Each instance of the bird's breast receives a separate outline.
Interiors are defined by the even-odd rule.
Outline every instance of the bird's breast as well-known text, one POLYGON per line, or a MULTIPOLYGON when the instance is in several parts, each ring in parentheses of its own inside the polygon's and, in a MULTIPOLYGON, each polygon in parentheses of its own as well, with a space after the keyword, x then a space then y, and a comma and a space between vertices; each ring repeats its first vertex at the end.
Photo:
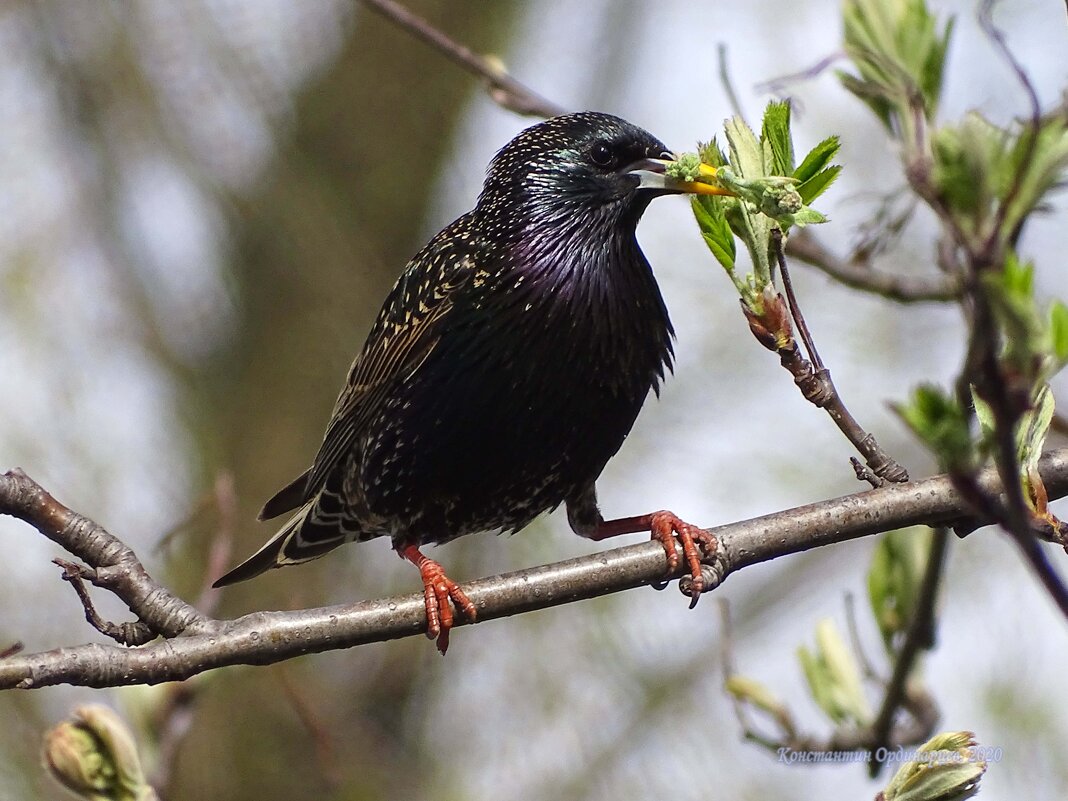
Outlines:
POLYGON ((368 464, 390 496, 384 506, 407 509, 437 505, 444 520, 440 540, 473 530, 518 527, 596 478, 627 436, 649 391, 656 388, 671 360, 671 325, 649 266, 635 244, 632 252, 570 255, 550 262, 521 253, 510 256, 506 270, 476 272, 442 327, 440 338, 430 355, 397 393, 368 464))

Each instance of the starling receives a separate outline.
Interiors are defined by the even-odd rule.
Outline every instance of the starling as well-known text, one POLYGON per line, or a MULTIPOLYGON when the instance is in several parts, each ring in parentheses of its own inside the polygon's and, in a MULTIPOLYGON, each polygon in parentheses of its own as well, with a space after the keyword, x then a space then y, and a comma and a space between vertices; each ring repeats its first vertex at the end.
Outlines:
POLYGON ((596 504, 595 481, 626 438, 650 390, 655 392, 672 364, 673 328, 653 274, 636 240, 635 228, 652 198, 687 192, 723 194, 712 186, 665 176, 671 156, 664 144, 644 130, 610 114, 583 112, 553 118, 524 130, 494 156, 475 208, 442 230, 408 264, 384 304, 338 398, 322 444, 311 467, 264 504, 260 520, 296 511, 267 545, 215 583, 217 587, 253 577, 268 569, 309 561, 346 542, 389 536, 396 552, 419 568, 424 586, 428 633, 444 654, 453 620, 450 598, 461 615, 474 622, 476 607, 436 562, 423 555, 419 547, 482 531, 514 532, 563 502, 573 531, 594 540, 646 530, 665 545, 670 573, 677 569, 676 536, 692 575, 694 598, 702 588, 698 545, 713 547, 711 536, 665 512, 605 522, 596 504))

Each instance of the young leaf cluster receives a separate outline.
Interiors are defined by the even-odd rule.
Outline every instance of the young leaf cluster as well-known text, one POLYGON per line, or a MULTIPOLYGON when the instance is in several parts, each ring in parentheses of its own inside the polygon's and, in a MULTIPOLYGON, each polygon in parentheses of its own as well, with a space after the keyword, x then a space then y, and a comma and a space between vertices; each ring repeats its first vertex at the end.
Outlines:
POLYGON ((895 640, 905 633, 914 615, 924 568, 930 549, 930 529, 902 529, 890 532, 880 539, 875 548, 867 580, 870 605, 887 653, 892 656, 895 640))
MULTIPOLYGON (((880 631, 888 661, 893 664, 899 657, 901 639, 911 626, 919 605, 928 560, 932 557, 933 536, 929 529, 911 528, 891 532, 881 538, 874 552, 867 579, 871 611, 880 631)), ((799 646, 797 653, 812 699, 835 727, 855 730, 874 726, 875 717, 865 689, 865 679, 855 655, 831 619, 823 619, 816 625, 815 647, 799 646)), ((766 713, 774 720, 786 742, 795 742, 798 736, 789 709, 771 690, 755 680, 739 674, 727 676, 726 689, 736 699, 766 713)), ((758 739, 773 749, 781 741, 758 739)), ((914 688, 916 679, 914 674, 910 679, 914 688)))
POLYGON ((1019 122, 1005 129, 990 122, 977 112, 970 112, 959 124, 942 126, 934 133, 932 150, 934 183, 940 201, 965 239, 976 243, 996 242, 992 252, 999 253, 1013 247, 1026 218, 1040 206, 1047 194, 1062 182, 1068 169, 1068 112, 1050 115, 1041 120, 1037 129, 1019 122))
MULTIPOLYGON (((1047 436, 1054 412, 1054 400, 1048 384, 1049 379, 1068 363, 1068 306, 1055 300, 1044 314, 1040 311, 1033 289, 1034 269, 1032 264, 1022 264, 1011 252, 1002 269, 984 274, 983 284, 999 329, 1003 334, 999 366, 1010 394, 1019 399, 1020 412, 1015 424, 1016 455, 1029 496, 1033 497, 1029 476, 1033 475, 1047 436)), ((979 392, 973 390, 970 400, 972 410, 964 408, 957 399, 937 387, 926 385, 915 390, 911 403, 895 407, 900 416, 937 456, 945 469, 955 472, 972 472, 993 452, 998 421, 994 412, 979 392), (971 410, 979 422, 978 432, 973 432, 971 410)))
POLYGON ((900 133, 911 129, 916 106, 928 121, 934 119, 943 83, 944 62, 953 26, 952 18, 939 30, 936 18, 928 9, 924 0, 848 0, 843 7, 845 52, 857 71, 856 75, 842 71, 838 75, 844 86, 869 106, 891 133, 900 133))
POLYGON ((873 714, 863 690, 860 672, 855 659, 831 620, 826 619, 819 622, 816 629, 816 650, 811 651, 803 645, 798 648, 798 656, 814 700, 835 724, 867 725, 872 721, 873 714))
POLYGON ((736 117, 724 123, 728 154, 722 151, 715 140, 699 146, 700 161, 717 168, 717 183, 735 195, 724 197, 702 195, 691 197, 694 214, 707 246, 731 278, 747 307, 760 314, 764 292, 772 286, 774 258, 771 253, 771 234, 776 228, 786 233, 790 227, 825 222, 826 218, 808 205, 827 189, 840 172, 840 167, 830 163, 839 148, 839 139, 833 136, 821 141, 796 167, 790 125, 790 108, 788 103, 772 102, 766 109, 759 137, 744 121, 736 117), (735 236, 742 241, 749 253, 753 267, 752 273, 743 278, 735 273, 736 256, 735 236))
POLYGON ((937 735, 917 749, 916 758, 905 762, 879 797, 886 801, 965 801, 975 796, 979 790, 979 784, 987 766, 985 761, 975 758, 978 746, 971 732, 948 732, 937 735))
POLYGON ((915 193, 929 204, 943 225, 942 267, 957 271, 965 289, 964 308, 969 324, 969 359, 952 395, 931 386, 922 386, 898 412, 949 471, 970 472, 981 466, 1000 440, 1003 460, 1005 437, 997 438, 997 428, 1012 428, 1025 487, 1032 500, 1043 495, 1027 478, 1048 431, 1052 400, 1046 389, 1048 380, 1068 360, 1068 310, 1058 301, 1048 311, 1040 308, 1033 293, 1033 268, 1018 258, 1015 251, 1024 224, 1068 174, 1068 107, 1002 128, 974 111, 959 121, 933 128, 944 77, 945 58, 953 27, 952 19, 941 24, 923 0, 847 0, 844 8, 845 50, 855 70, 839 74, 846 88, 865 102, 902 146, 907 177, 915 193))

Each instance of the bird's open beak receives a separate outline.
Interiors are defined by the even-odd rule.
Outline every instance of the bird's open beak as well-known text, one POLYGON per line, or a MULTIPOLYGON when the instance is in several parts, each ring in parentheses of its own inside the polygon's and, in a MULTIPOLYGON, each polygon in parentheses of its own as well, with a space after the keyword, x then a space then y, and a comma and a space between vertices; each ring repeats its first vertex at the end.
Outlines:
POLYGON ((700 164, 698 180, 690 181, 672 177, 665 175, 665 169, 673 160, 667 159, 647 158, 629 165, 624 172, 639 178, 639 188, 671 193, 682 193, 731 196, 733 193, 717 185, 715 180, 716 172, 715 168, 705 164, 700 164))

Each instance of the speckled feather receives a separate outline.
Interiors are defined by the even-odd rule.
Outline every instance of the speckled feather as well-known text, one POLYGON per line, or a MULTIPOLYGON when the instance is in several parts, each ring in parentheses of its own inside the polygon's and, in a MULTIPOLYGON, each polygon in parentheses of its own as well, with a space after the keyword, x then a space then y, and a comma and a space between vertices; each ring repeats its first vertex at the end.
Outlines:
POLYGON ((671 367, 673 330, 652 272, 635 239, 635 226, 655 193, 638 189, 638 180, 618 170, 627 163, 663 154, 665 146, 643 130, 608 114, 580 113, 552 119, 520 133, 494 157, 476 207, 437 234, 408 264, 383 307, 337 401, 323 443, 310 469, 266 503, 261 518, 298 511, 266 546, 218 583, 232 583, 273 567, 312 559, 347 541, 390 536, 395 546, 440 542, 483 530, 514 531, 565 501, 576 531, 597 515, 594 482, 627 436, 643 403, 671 367), (592 148, 607 143, 614 157, 612 168, 598 167, 591 158, 592 148))

